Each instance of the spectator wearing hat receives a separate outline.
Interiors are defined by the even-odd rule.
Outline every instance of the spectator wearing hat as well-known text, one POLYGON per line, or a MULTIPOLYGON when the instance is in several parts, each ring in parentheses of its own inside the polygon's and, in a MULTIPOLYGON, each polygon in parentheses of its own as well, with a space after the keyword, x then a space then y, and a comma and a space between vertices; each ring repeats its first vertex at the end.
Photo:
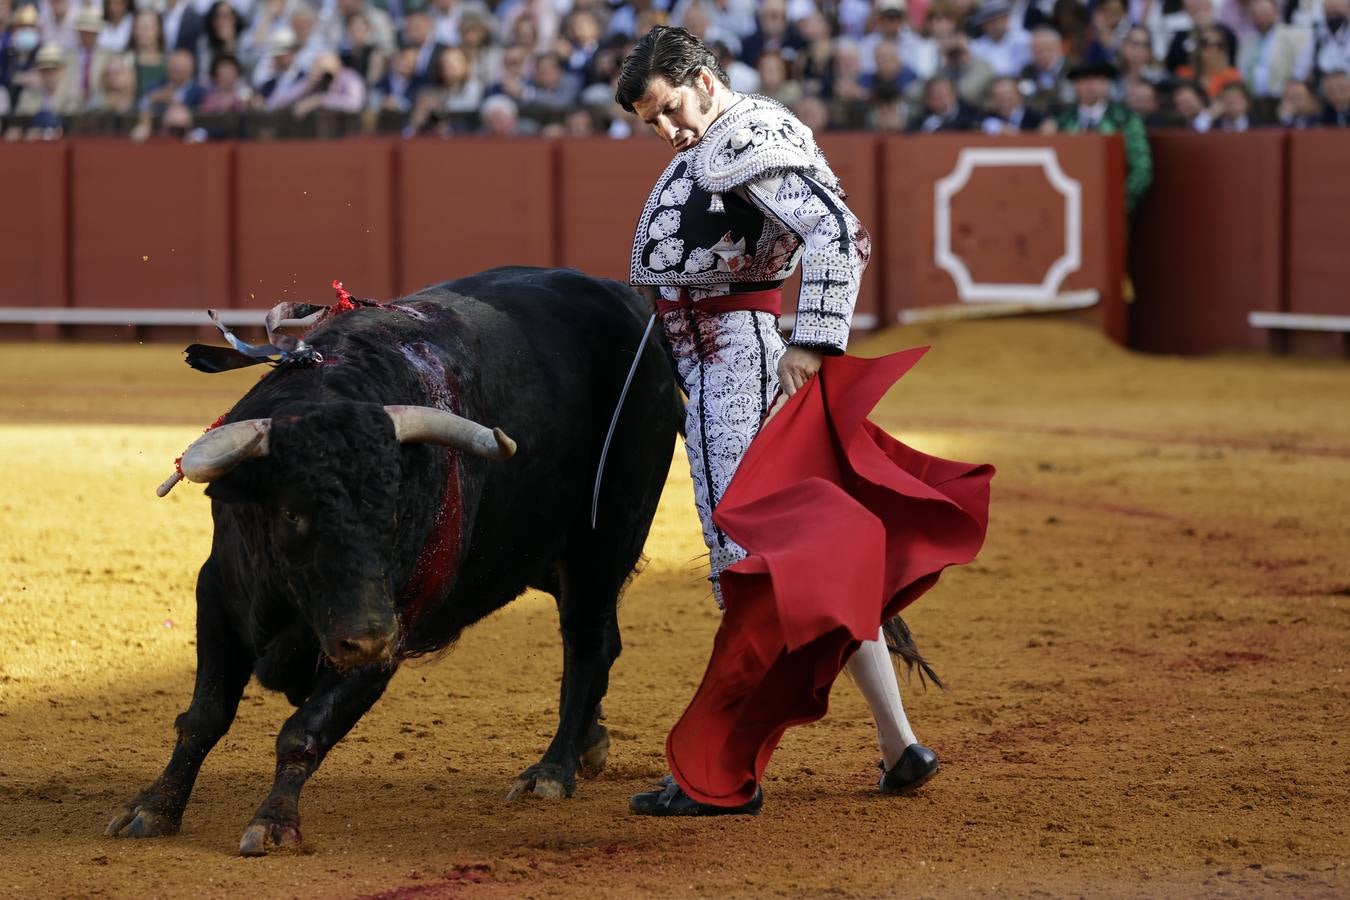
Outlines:
POLYGON ((1014 30, 1009 27, 1012 6, 1009 0, 985 0, 970 19, 981 35, 971 43, 970 50, 972 54, 985 62, 997 77, 1007 77, 1017 75, 1031 60, 1029 34, 1024 30, 1014 30))
MULTIPOLYGON (((246 72, 257 74, 258 67, 269 57, 276 35, 284 29, 289 30, 287 5, 291 0, 258 0, 253 9, 253 14, 240 39, 241 49, 240 61, 246 72)), ((168 36, 168 20, 166 16, 166 39, 168 36)), ((191 46, 196 47, 195 38, 191 46)))
POLYGON ((1019 90, 1017 80, 1011 77, 1002 77, 994 79, 990 86, 987 110, 980 127, 984 133, 993 135, 1040 131, 1045 118, 1043 114, 1027 107, 1019 90))
POLYGON ((1342 70, 1324 72, 1320 88, 1324 102, 1322 122, 1323 127, 1340 128, 1350 127, 1350 72, 1342 70))
POLYGON ((1111 85, 1117 74, 1113 66, 1105 63, 1085 64, 1074 67, 1068 74, 1077 95, 1077 103, 1061 115, 1058 121, 1058 130, 1067 134, 1086 133, 1121 134, 1124 140, 1126 163, 1126 190, 1127 210, 1132 212, 1153 179, 1152 157, 1143 123, 1138 115, 1122 104, 1110 100, 1111 85))
POLYGON ((1046 116, 1057 116, 1061 110, 1075 99, 1073 88, 1067 77, 1068 66, 1059 32, 1053 26, 1043 25, 1031 31, 1029 42, 1031 60, 1020 72, 1019 90, 1025 99, 1026 105, 1046 116))
POLYGON ((41 45, 41 36, 38 13, 35 7, 26 5, 12 11, 11 0, 0 0, 0 96, 0 105, 6 110, 12 109, 17 103, 19 93, 25 83, 37 83, 36 56, 41 45))
POLYGON ((1274 124, 1279 127, 1300 130, 1319 127, 1321 123, 1322 109, 1315 94, 1306 82, 1291 79, 1286 82, 1279 102, 1276 108, 1274 124))
POLYGON ((950 78, 940 75, 931 79, 924 85, 922 97, 923 107, 911 121, 907 131, 911 133, 931 133, 953 131, 969 131, 979 126, 979 116, 975 109, 960 99, 955 86, 950 78))
POLYGON ((263 106, 277 90, 284 90, 303 80, 305 72, 298 54, 299 44, 295 33, 288 27, 284 27, 275 32, 266 49, 266 54, 255 69, 252 81, 256 96, 263 106))
POLYGON ((103 0, 102 7, 101 26, 97 36, 97 48, 108 53, 121 53, 126 51, 130 44, 134 13, 130 0, 103 0))
POLYGON ((43 44, 38 50, 35 61, 36 80, 23 89, 14 108, 14 115, 21 117, 40 117, 43 121, 39 128, 58 131, 62 128, 60 118, 76 114, 83 110, 83 101, 74 87, 76 83, 66 75, 69 65, 66 56, 58 44, 43 44))
POLYGON ((1272 105, 1282 96, 1285 86, 1294 76, 1295 68, 1311 39, 1311 33, 1308 29, 1279 22, 1279 11, 1274 0, 1252 0, 1249 8, 1253 29, 1239 41, 1236 66, 1255 97, 1272 105))
MULTIPOLYGON (((76 16, 77 45, 73 53, 68 54, 65 75, 67 84, 64 90, 79 98, 80 108, 87 108, 93 101, 103 69, 109 59, 123 51, 110 51, 100 46, 105 23, 99 12, 94 7, 85 7, 76 16)), ((129 37, 130 16, 127 20, 129 37)))
POLYGON ((1225 86, 1242 80, 1241 74, 1232 63, 1221 25, 1205 25, 1196 29, 1195 49, 1190 62, 1177 68, 1176 73, 1178 77, 1199 82, 1210 97, 1217 97, 1225 86))
POLYGON ((909 25, 906 3, 902 0, 878 0, 875 7, 875 20, 874 30, 861 39, 859 46, 861 52, 863 73, 870 74, 876 69, 876 48, 885 43, 894 46, 900 59, 910 66, 922 78, 929 78, 935 73, 938 62, 936 47, 932 40, 916 33, 909 25))

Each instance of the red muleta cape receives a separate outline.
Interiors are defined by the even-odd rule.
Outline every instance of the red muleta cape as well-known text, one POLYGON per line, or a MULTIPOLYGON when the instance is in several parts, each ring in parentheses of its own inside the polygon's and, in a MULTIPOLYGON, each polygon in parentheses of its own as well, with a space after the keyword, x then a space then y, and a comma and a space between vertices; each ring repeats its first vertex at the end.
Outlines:
POLYGON ((935 583, 943 567, 972 561, 985 539, 992 467, 945 460, 909 448, 866 419, 886 391, 929 349, 924 347, 877 358, 826 357, 820 370, 765 427, 749 449, 714 514, 715 523, 750 554, 721 574, 725 612, 701 687, 667 739, 667 757, 673 777, 695 801, 733 807, 749 801, 779 740, 789 726, 815 721, 827 713, 829 689, 860 642, 876 638, 881 623, 901 611, 935 583))

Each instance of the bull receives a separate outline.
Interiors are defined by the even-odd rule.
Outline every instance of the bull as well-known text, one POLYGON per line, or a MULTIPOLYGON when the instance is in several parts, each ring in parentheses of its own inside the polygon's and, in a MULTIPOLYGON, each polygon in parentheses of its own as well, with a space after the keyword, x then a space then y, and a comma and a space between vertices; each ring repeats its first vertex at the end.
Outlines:
POLYGON ((645 344, 634 362, 647 314, 646 304, 627 286, 570 271, 515 267, 496 269, 432 287, 379 308, 361 308, 329 319, 305 338, 316 351, 311 364, 275 367, 183 454, 180 468, 189 479, 206 483, 215 528, 210 552, 197 577, 197 672, 191 704, 176 720, 177 742, 164 772, 111 821, 108 835, 142 837, 176 834, 199 768, 232 721, 251 676, 298 707, 278 732, 274 783, 241 838, 240 853, 254 856, 301 841, 298 801, 302 787, 330 751, 380 697, 402 660, 451 646, 463 630, 533 587, 557 598, 564 665, 557 733, 539 761, 522 772, 507 796, 570 797, 579 775, 599 772, 610 742, 600 714, 611 667, 621 650, 617 598, 637 566, 667 474, 680 421, 679 395, 670 367, 656 344, 645 344), (633 377, 607 459, 595 526, 591 520, 591 489, 610 418, 631 364, 633 377))

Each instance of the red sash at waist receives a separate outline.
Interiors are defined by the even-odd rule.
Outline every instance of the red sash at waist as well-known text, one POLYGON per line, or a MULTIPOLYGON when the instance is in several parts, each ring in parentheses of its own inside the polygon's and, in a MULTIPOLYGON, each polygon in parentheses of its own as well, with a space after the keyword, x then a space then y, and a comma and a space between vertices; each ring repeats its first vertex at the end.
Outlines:
POLYGON ((675 300, 657 299, 657 312, 662 315, 677 310, 695 310, 702 313, 715 314, 746 310, 770 313, 777 317, 781 315, 782 303, 782 292, 780 288, 729 294, 710 297, 696 301, 689 298, 686 290, 681 288, 681 299, 675 300))

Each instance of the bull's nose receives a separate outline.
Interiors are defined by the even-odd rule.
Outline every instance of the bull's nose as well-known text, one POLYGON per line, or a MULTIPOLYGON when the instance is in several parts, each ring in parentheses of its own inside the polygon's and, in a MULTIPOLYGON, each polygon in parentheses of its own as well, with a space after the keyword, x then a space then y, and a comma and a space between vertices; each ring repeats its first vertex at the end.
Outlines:
POLYGON ((352 637, 340 639, 337 643, 336 660, 339 664, 349 666, 379 661, 389 658, 391 649, 391 639, 384 635, 374 636, 352 637))

